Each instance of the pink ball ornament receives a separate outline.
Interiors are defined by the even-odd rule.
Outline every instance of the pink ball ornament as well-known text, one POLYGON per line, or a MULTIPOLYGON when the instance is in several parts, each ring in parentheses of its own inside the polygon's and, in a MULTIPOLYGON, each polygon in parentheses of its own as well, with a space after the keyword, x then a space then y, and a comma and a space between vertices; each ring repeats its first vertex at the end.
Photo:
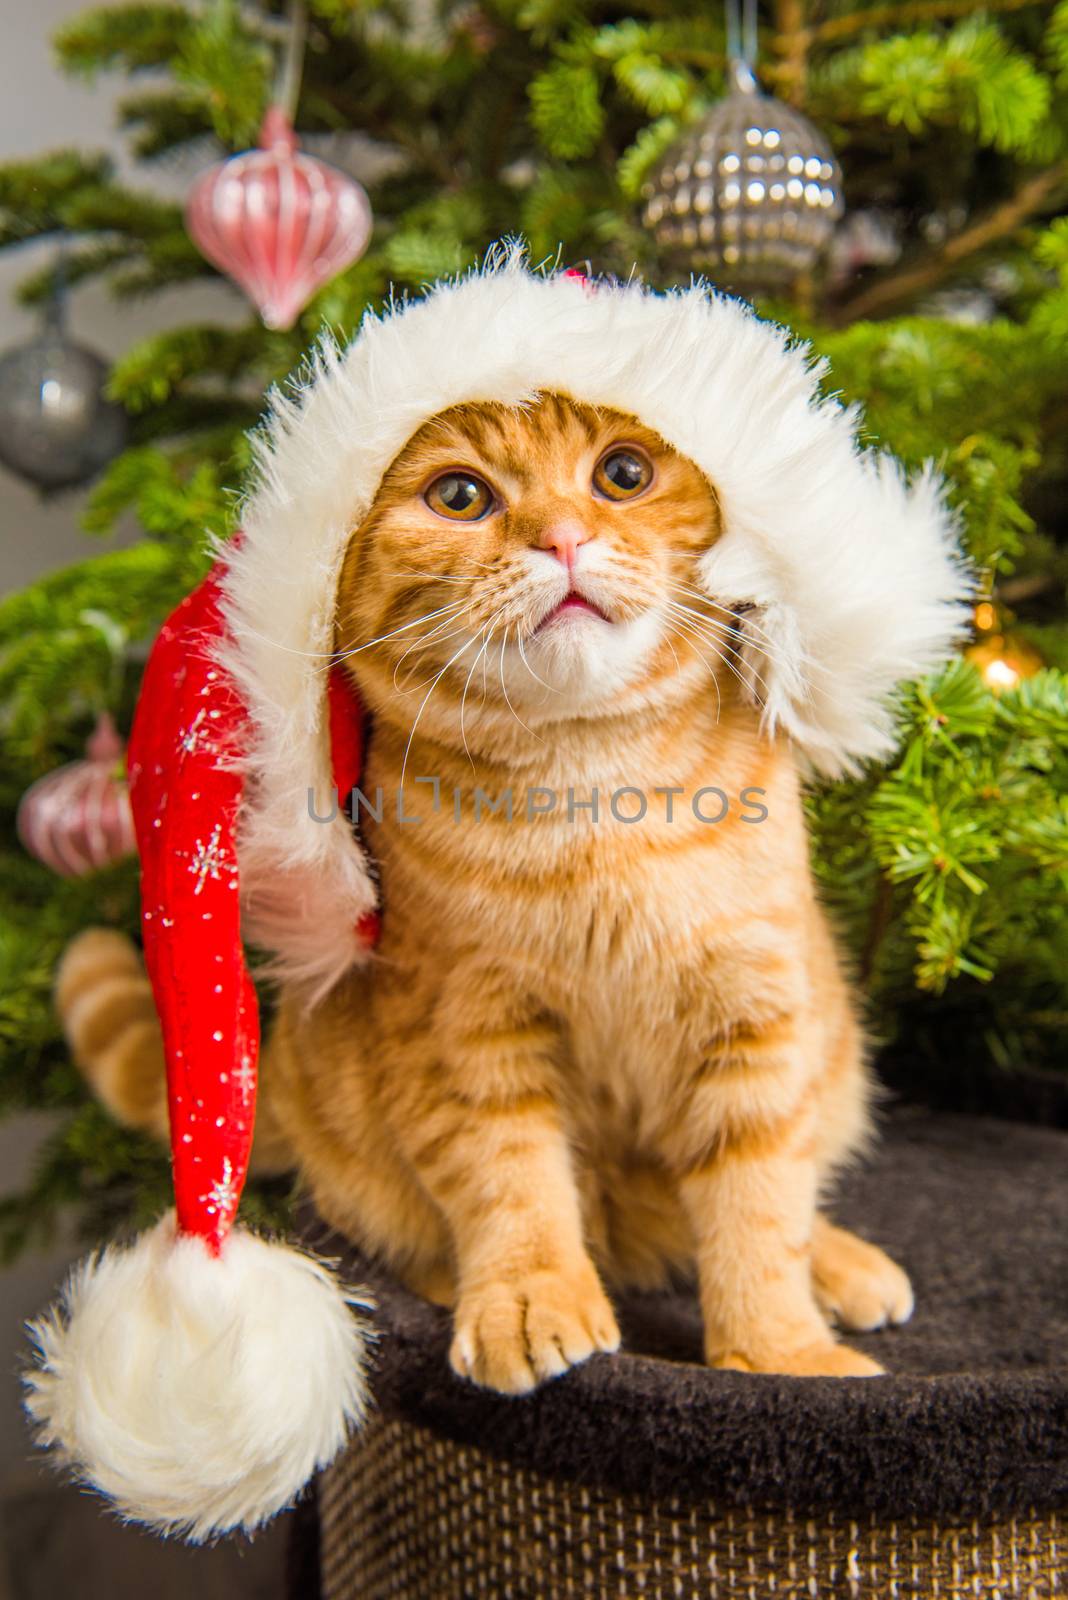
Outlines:
POLYGON ((290 121, 279 106, 271 106, 264 117, 259 148, 242 153, 210 168, 195 183, 186 206, 186 225, 190 236, 208 260, 238 284, 256 305, 267 328, 288 329, 317 290, 364 254, 373 227, 370 203, 362 186, 338 169, 301 151, 290 121))
POLYGON ((102 713, 86 747, 86 758, 64 766, 38 780, 26 791, 19 805, 16 821, 18 835, 27 851, 62 877, 82 876, 130 856, 136 849, 130 803, 122 769, 124 746, 109 715, 102 713))

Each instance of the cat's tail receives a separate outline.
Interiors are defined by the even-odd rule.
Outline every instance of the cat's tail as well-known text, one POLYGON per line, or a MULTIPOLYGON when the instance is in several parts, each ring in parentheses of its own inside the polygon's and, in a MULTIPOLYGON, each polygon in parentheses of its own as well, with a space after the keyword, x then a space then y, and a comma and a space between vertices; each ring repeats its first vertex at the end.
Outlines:
POLYGON ((55 1004, 73 1057, 98 1099, 120 1123, 146 1132, 164 1142, 168 1139, 166 1080, 162 1036, 152 992, 139 951, 130 939, 114 929, 91 928, 78 935, 65 951, 56 974, 55 1004))
MULTIPOLYGON (((139 950, 127 936, 113 929, 93 927, 77 935, 63 954, 55 978, 55 1004, 73 1058, 96 1096, 120 1124, 143 1131, 166 1145, 169 1141, 167 1083, 162 1034, 153 995, 139 950)), ((279 1122, 271 1099, 269 1070, 261 1076, 250 1169, 260 1175, 285 1172, 296 1166, 295 1153, 279 1122)))

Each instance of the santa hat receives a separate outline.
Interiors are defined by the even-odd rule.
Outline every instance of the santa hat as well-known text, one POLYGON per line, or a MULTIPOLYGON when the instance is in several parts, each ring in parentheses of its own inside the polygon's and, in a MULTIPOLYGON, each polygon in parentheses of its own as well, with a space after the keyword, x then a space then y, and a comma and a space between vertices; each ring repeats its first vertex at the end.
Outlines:
POLYGON ((634 415, 702 469, 718 493, 724 532, 700 562, 700 584, 776 645, 759 666, 763 723, 788 734, 813 770, 842 774, 893 749, 892 687, 939 664, 966 625, 969 588, 937 477, 926 471, 909 484, 893 460, 858 448, 855 413, 819 395, 820 367, 781 330, 699 285, 661 297, 635 283, 589 286, 574 274, 536 274, 509 248, 478 272, 366 321, 346 352, 323 342, 293 397, 275 396, 271 418, 256 442, 258 470, 239 539, 163 628, 149 662, 130 748, 131 795, 141 855, 145 954, 164 1032, 177 1211, 129 1248, 110 1248, 76 1271, 58 1308, 34 1328, 41 1354, 28 1403, 45 1439, 130 1517, 198 1538, 267 1519, 337 1450, 364 1407, 361 1329, 346 1294, 320 1262, 234 1225, 252 1139, 258 1036, 256 1002, 243 957, 241 930, 273 954, 276 970, 316 992, 335 982, 374 943, 375 883, 342 807, 328 821, 333 789, 347 795, 359 776, 363 719, 347 678, 331 668, 337 578, 351 533, 370 508, 385 469, 430 416, 466 400, 522 404, 549 390, 634 415))

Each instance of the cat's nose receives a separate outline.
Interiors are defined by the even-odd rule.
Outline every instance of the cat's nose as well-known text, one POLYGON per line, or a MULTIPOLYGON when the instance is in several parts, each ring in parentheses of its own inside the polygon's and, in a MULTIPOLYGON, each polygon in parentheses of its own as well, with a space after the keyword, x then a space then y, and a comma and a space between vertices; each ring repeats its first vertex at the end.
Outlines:
POLYGON ((555 518, 540 532, 536 541, 537 547, 545 550, 553 555, 570 570, 575 566, 579 548, 590 540, 590 534, 579 521, 567 518, 555 518))

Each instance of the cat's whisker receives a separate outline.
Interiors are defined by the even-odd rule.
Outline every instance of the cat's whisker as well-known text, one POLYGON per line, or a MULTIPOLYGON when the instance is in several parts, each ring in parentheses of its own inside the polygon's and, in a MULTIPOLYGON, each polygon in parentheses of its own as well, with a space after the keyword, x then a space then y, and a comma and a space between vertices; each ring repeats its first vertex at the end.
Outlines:
MULTIPOLYGON (((760 683, 771 693, 766 679, 757 667, 744 659, 739 641, 725 634, 722 626, 712 618, 704 618, 687 606, 680 606, 675 610, 681 610, 695 620, 693 625, 704 632, 709 642, 724 648, 727 652, 726 665, 734 667, 736 662, 742 662, 755 680, 760 683)), ((771 666, 776 666, 774 661, 760 645, 751 645, 750 640, 745 640, 745 645, 756 653, 761 655, 771 666)), ((675 605, 674 601, 667 605, 675 605)))
POLYGON ((767 640, 768 648, 767 654, 773 648, 771 640, 755 622, 745 626, 740 625, 741 614, 711 599, 699 591, 685 585, 669 582, 669 586, 678 593, 700 601, 705 607, 709 607, 734 620, 730 623, 722 621, 719 617, 706 617, 705 619, 754 648, 764 648, 753 637, 753 633, 759 633, 767 640))
POLYGON ((496 570, 499 565, 498 561, 490 562, 480 562, 468 556, 464 558, 470 567, 477 568, 487 571, 496 570))
POLYGON ((762 648, 769 658, 773 657, 776 649, 776 643, 757 622, 745 613, 744 627, 737 626, 744 613, 716 601, 702 591, 687 585, 671 583, 671 587, 700 601, 705 605, 735 619, 735 628, 745 639, 747 643, 753 644, 755 648, 762 648), (759 646, 753 638, 754 633, 766 642, 764 646, 759 646))
MULTIPOLYGON (((447 643, 451 639, 465 633, 470 639, 471 635, 471 627, 464 623, 428 643, 441 644, 447 643)), ((418 691, 426 685, 434 674, 433 667, 430 674, 415 684, 401 691, 404 694, 418 691)), ((418 649, 427 648, 426 645, 419 644, 414 648, 418 649)), ((475 638, 479 637, 476 630, 475 638)))
MULTIPOLYGON (((709 616, 684 603, 681 608, 700 621, 702 625, 713 629, 719 637, 732 640, 730 647, 740 653, 743 647, 761 653, 773 666, 778 659, 778 655, 774 646, 762 643, 754 638, 748 630, 724 622, 713 616, 709 616)), ((670 585, 681 593, 691 593, 678 585, 670 585)), ((706 600, 704 604, 715 604, 706 600)), ((668 602, 676 605, 680 602, 668 602)))
POLYGON ((706 625, 714 627, 720 636, 732 641, 732 647, 739 649, 747 646, 767 654, 766 650, 759 642, 751 638, 739 627, 723 622, 718 618, 709 616, 689 605, 683 607, 706 625))
POLYGON ((457 619, 450 617, 442 620, 427 634, 422 636, 407 647, 395 665, 393 676, 394 687, 404 694, 409 691, 400 689, 398 682, 398 673, 404 662, 410 654, 427 648, 434 643, 442 643, 464 631, 463 625, 442 634, 441 630, 457 619))
POLYGON ((541 686, 551 693, 559 693, 563 692, 547 683, 535 673, 526 656, 522 632, 517 626, 517 645, 522 662, 530 676, 541 686))
MULTIPOLYGON (((504 658, 510 625, 506 625, 502 638, 499 656, 499 672, 502 691, 506 703, 511 714, 524 730, 539 742, 545 742, 541 735, 536 734, 519 716, 511 702, 506 683, 504 658)), ((517 626, 517 637, 519 637, 519 631, 517 626)))
POLYGON ((242 623, 237 637, 255 638, 267 644, 278 651, 306 659, 332 661, 342 659, 345 653, 333 650, 315 651, 299 650, 284 644, 242 623))
POLYGON ((336 660, 341 660, 371 648, 415 627, 451 612, 459 613, 466 602, 457 601, 439 608, 376 638, 346 650, 331 653, 336 660))
MULTIPOLYGON (((702 636, 707 644, 744 687, 751 691, 752 685, 726 651, 731 651, 735 648, 719 634, 713 631, 715 625, 688 607, 680 606, 676 602, 667 601, 668 607, 677 614, 685 615, 695 619, 690 625, 702 636), (726 650, 722 649, 722 645, 726 645, 726 650)), ((764 677, 755 667, 748 668, 752 678, 761 685, 766 693, 770 695, 770 687, 764 677)))
POLYGON ((718 676, 715 669, 709 662, 707 658, 694 641, 696 636, 689 629, 686 625, 676 622, 674 627, 669 630, 681 638, 686 637, 691 649, 698 655, 708 671, 715 689, 717 701, 717 722, 722 718, 722 696, 718 676))
POLYGON ((448 575, 411 569, 404 569, 397 571, 380 574, 382 578, 401 579, 411 577, 419 577, 434 583, 461 585, 468 586, 475 581, 475 575, 467 576, 448 575))
MULTIPOLYGON (((717 660, 732 673, 747 693, 753 693, 753 686, 720 646, 721 642, 706 630, 690 622, 681 625, 689 630, 692 638, 699 638, 712 653, 717 660)), ((672 602, 668 602, 669 607, 678 614, 687 615, 688 608, 678 607, 672 602)), ((753 669, 753 676, 767 689, 766 681, 753 669)))
MULTIPOLYGON (((488 649, 482 658, 482 674, 483 680, 482 689, 481 702, 484 706, 487 697, 488 691, 487 673, 489 665, 489 656, 488 649)), ((489 637, 492 638, 492 631, 489 637)))
POLYGON ((686 622, 679 622, 677 617, 672 626, 668 623, 668 634, 674 634, 680 641, 685 637, 690 649, 701 658, 716 691, 716 723, 723 712, 723 697, 719 688, 719 678, 707 655, 697 648, 697 639, 704 645, 708 642, 703 638, 686 622))
POLYGON ((418 725, 424 711, 437 685, 448 670, 462 655, 476 643, 478 639, 467 640, 454 654, 435 677, 416 714, 407 742, 400 775, 400 789, 403 793, 407 762, 418 725))
POLYGON ((670 637, 666 637, 665 641, 670 649, 674 659, 676 667, 676 676, 681 675, 682 670, 678 655, 675 649, 670 637))
MULTIPOLYGON (((695 637, 700 637, 717 659, 729 670, 748 693, 753 693, 753 685, 721 646, 723 641, 701 624, 701 618, 696 623, 691 621, 688 625, 693 631, 695 637)), ((679 606, 669 600, 668 607, 678 615, 697 616, 688 608, 679 606)), ((771 693, 766 681, 756 669, 752 667, 751 676, 762 685, 766 693, 771 693)))
POLYGON ((483 628, 483 643, 472 664, 462 693, 459 717, 461 740, 474 773, 475 765, 468 744, 465 727, 465 710, 467 694, 474 674, 477 669, 480 660, 484 659, 501 613, 499 610, 483 628))

